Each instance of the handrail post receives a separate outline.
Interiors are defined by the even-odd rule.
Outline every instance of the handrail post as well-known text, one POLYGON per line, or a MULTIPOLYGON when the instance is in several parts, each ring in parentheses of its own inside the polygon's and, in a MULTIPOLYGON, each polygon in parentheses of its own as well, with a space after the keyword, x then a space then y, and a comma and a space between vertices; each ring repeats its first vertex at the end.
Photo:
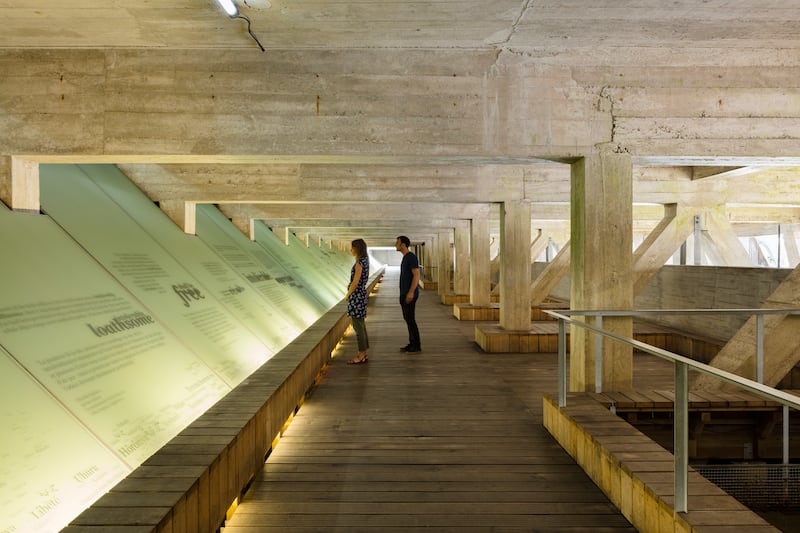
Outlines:
POLYGON ((787 405, 783 405, 782 437, 783 438, 782 447, 782 456, 784 465, 789 465, 789 452, 790 454, 789 445, 790 445, 789 438, 789 408, 787 405))
POLYGON ((688 504, 688 368, 686 364, 676 361, 674 366, 675 376, 674 434, 674 478, 675 512, 687 512, 688 504))
MULTIPOLYGON (((603 389, 603 335, 595 333, 595 393, 602 393, 603 389)), ((595 324, 598 329, 603 329, 603 315, 597 315, 595 324)))
POLYGON ((559 407, 566 407, 567 387, 567 376, 566 353, 566 324, 564 319, 559 319, 558 322, 558 403, 559 407))
POLYGON ((756 313, 756 320, 757 323, 756 328, 757 345, 756 378, 757 383, 763 383, 764 373, 764 315, 760 313, 756 313))

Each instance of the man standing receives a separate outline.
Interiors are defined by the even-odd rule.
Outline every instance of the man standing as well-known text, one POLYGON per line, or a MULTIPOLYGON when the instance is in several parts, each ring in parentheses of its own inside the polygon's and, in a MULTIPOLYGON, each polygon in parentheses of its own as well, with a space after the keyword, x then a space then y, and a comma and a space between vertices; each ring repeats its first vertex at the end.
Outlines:
POLYGON ((398 236, 396 242, 396 250, 403 254, 400 270, 400 278, 399 282, 400 294, 399 299, 403 316, 408 328, 409 344, 400 350, 409 353, 421 353, 421 344, 419 332, 415 317, 415 307, 419 292, 420 269, 416 255, 409 250, 410 242, 409 238, 405 236, 398 236))

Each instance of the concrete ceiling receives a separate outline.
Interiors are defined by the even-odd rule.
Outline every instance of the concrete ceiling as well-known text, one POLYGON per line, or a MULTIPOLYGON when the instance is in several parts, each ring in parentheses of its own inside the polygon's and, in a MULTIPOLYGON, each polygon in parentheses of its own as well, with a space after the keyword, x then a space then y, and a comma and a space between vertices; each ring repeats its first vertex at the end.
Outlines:
MULTIPOLYGON (((643 47, 652 49, 727 48, 736 50, 800 48, 800 4, 783 0, 763 0, 756 5, 747 0, 610 1, 556 0, 418 0, 413 2, 332 0, 238 0, 241 13, 252 21, 252 30, 268 49, 438 48, 452 49, 513 47, 545 56, 569 49, 593 48, 598 54, 615 49, 643 47)), ((46 47, 245 48, 254 46, 243 20, 229 20, 214 0, 1 0, 0 9, 4 29, 0 34, 0 47, 46 47)))
MULTIPOLYGON (((335 50, 458 51, 480 50, 515 53, 557 65, 658 64, 689 67, 699 62, 706 66, 795 63, 800 51, 800 3, 783 0, 678 0, 670 2, 651 0, 420 0, 415 2, 314 0, 239 0, 240 11, 250 20, 250 28, 269 55, 294 50, 335 50)), ((539 228, 553 223, 553 207, 568 203, 568 166, 537 157, 396 155, 374 156, 361 154, 324 156, 300 153, 290 156, 251 155, 133 158, 100 157, 94 161, 115 162, 155 200, 170 199, 218 203, 230 218, 260 218, 277 227, 282 222, 326 239, 347 239, 365 236, 380 245, 390 244, 397 233, 412 233, 420 241, 460 223, 472 212, 500 199, 493 194, 512 182, 536 189, 541 205, 532 209, 539 228), (267 206, 291 203, 304 207, 296 214, 267 206), (357 203, 349 215, 325 205, 357 203), (396 184, 411 183, 412 193, 403 198, 396 184), (252 180, 253 188, 230 187, 232 181, 252 180), (415 207, 409 215, 396 207, 408 201, 415 207)), ((261 53, 244 19, 229 19, 214 0, 0 0, 0 48, 204 50, 230 49, 257 58, 261 53)), ((764 173, 767 167, 800 165, 795 157, 690 157, 678 155, 633 158, 638 175, 633 198, 640 204, 669 202, 669 195, 701 179, 737 179, 737 169, 746 164, 764 173), (647 179, 651 167, 670 167, 670 185, 658 190, 659 179, 647 179)), ((762 195, 760 201, 733 195, 741 215, 744 205, 774 203, 774 195, 762 195)), ((797 177, 794 168, 781 170, 781 179, 797 177)), ((790 205, 798 193, 787 190, 790 205)), ((648 218, 660 216, 650 208, 648 218)))

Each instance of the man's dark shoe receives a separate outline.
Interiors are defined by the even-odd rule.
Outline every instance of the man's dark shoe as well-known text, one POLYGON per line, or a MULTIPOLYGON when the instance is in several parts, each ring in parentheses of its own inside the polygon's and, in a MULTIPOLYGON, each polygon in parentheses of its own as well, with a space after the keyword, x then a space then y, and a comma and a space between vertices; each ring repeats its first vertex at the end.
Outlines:
POLYGON ((421 347, 410 347, 404 351, 406 351, 406 353, 418 353, 422 352, 421 347))
POLYGON ((407 352, 411 349, 411 345, 409 344, 401 348, 400 349, 401 352, 407 352))

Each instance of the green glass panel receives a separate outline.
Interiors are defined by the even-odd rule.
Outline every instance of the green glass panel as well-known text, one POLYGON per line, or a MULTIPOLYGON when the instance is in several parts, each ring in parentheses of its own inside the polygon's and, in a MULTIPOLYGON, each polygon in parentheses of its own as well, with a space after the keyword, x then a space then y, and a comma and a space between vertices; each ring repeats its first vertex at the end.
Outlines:
MULTIPOLYGON (((125 289, 47 216, 21 214, 0 210, 0 245, 5 257, 0 263, 0 345, 23 368, 118 457, 131 467, 139 464, 231 389, 201 360, 181 343, 163 323, 125 289)), ((3 405, 21 402, 4 388, 1 392, 3 405)), ((65 462, 77 459, 64 455, 65 462)), ((54 432, 51 438, 60 439, 54 432)))
MULTIPOLYGON (((274 353, 266 346, 217 300, 214 294, 185 268, 109 195, 88 177, 81 168, 71 165, 43 165, 40 170, 42 208, 58 223, 112 275, 148 308, 148 312, 166 325, 221 378, 232 387, 239 383, 274 353)), ((199 257, 181 257, 184 262, 200 261, 199 257)), ((159 216, 163 226, 168 227, 171 222, 159 216)))
POLYGON ((0 419, 3 429, 0 445, 0 531, 59 531, 77 514, 129 473, 130 468, 101 443, 98 439, 4 350, 0 349, 0 393, 3 399, 0 405, 0 419))
POLYGON ((275 311, 271 319, 286 321, 292 329, 287 332, 287 343, 318 319, 322 314, 321 304, 308 294, 277 261, 272 258, 257 244, 249 239, 212 205, 197 205, 197 235, 222 257, 230 266, 252 284, 271 304, 275 311))

